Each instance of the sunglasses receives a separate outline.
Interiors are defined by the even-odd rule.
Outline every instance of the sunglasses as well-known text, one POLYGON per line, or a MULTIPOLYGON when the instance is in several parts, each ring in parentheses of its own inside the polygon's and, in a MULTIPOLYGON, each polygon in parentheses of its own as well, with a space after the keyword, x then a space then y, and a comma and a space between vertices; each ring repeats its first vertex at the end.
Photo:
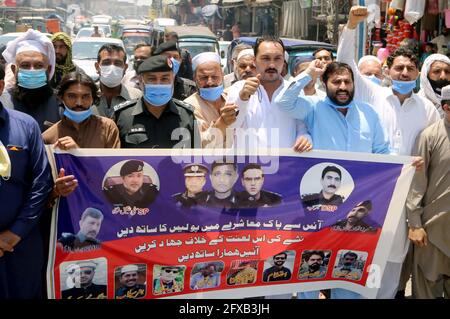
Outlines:
POLYGON ((173 269, 164 269, 164 272, 168 273, 172 273, 176 274, 179 273, 179 270, 173 269))
POLYGON ((275 257, 274 260, 286 260, 286 258, 282 257, 275 257))

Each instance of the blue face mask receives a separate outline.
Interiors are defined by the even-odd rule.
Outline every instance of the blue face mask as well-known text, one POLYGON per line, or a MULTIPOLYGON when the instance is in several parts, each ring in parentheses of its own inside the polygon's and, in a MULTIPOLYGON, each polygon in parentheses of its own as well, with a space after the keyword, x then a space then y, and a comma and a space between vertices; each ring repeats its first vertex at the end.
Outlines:
POLYGON ((383 81, 374 75, 369 76, 363 75, 365 78, 380 86, 381 86, 382 82, 383 81))
POLYGON ((42 87, 46 85, 47 83, 47 79, 46 70, 42 69, 38 70, 31 70, 19 69, 18 76, 18 85, 24 88, 30 89, 34 89, 42 87))
POLYGON ((335 103, 327 96, 324 101, 327 104, 335 108, 336 109, 349 108, 353 106, 353 101, 352 101, 348 104, 344 106, 340 105, 339 105, 335 103))
POLYGON ((223 83, 222 85, 218 86, 219 87, 201 88, 199 89, 199 93, 202 98, 208 101, 215 101, 220 98, 221 95, 224 89, 223 83))
POLYGON ((154 106, 162 106, 168 103, 172 97, 173 88, 172 84, 145 84, 144 97, 145 101, 149 103, 154 106))
POLYGON ((173 69, 174 75, 178 75, 177 74, 180 68, 181 63, 177 60, 173 58, 171 58, 172 63, 173 65, 173 69))
POLYGON ((92 107, 85 111, 74 111, 65 106, 65 109, 63 114, 69 119, 77 123, 81 123, 82 122, 92 115, 92 107))
POLYGON ((416 86, 416 82, 415 80, 411 81, 402 81, 392 80, 392 89, 400 94, 405 95, 411 93, 416 86))

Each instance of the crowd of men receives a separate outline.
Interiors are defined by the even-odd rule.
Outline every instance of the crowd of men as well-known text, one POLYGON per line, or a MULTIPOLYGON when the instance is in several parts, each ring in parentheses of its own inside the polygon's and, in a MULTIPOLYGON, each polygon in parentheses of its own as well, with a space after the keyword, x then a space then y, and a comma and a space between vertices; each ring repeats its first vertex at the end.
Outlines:
MULTIPOLYGON (((316 51, 312 62, 296 65, 293 80, 285 81, 287 60, 283 42, 274 38, 259 38, 254 48, 239 44, 233 52, 233 74, 225 76, 221 68, 220 56, 210 52, 199 54, 192 59, 192 80, 180 77, 180 70, 186 70, 182 52, 171 38, 156 48, 143 44, 135 47, 133 71, 128 72, 126 53, 122 47, 108 44, 99 49, 96 67, 100 81, 99 86, 72 62, 70 38, 62 33, 54 34, 51 40, 38 31, 30 30, 7 45, 3 53, 6 64, 0 67, 0 200, 9 204, 0 209, 0 298, 42 298, 42 276, 45 262, 42 232, 48 236, 48 212, 58 196, 69 196, 79 186, 75 175, 67 175, 65 169, 61 168, 56 179, 52 178, 44 144, 65 150, 84 148, 289 148, 302 152, 313 149, 417 156, 412 164, 417 169, 402 215, 409 228, 409 235, 399 233, 394 240, 405 243, 403 251, 391 251, 377 298, 399 298, 412 272, 413 296, 420 298, 450 297, 450 239, 448 230, 450 210, 450 59, 442 54, 432 54, 426 58, 420 70, 418 57, 406 48, 399 48, 387 58, 387 74, 383 75, 381 62, 374 57, 365 57, 356 62, 353 50, 357 25, 367 18, 367 8, 352 7, 347 25, 342 33, 336 59, 327 48, 316 51), (420 72, 420 92, 414 93, 420 72)), ((342 289, 332 289, 331 298, 361 298, 358 294, 342 289)), ((319 291, 298 293, 299 298, 318 298, 319 291)))

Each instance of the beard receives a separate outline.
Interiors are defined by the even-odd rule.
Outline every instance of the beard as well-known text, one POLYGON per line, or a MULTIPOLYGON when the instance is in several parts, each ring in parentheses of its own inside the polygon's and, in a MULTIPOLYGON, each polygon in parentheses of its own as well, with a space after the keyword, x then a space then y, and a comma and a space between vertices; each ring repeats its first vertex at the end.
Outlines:
POLYGON ((16 84, 12 91, 12 97, 27 107, 31 107, 38 104, 48 100, 54 93, 50 85, 48 83, 44 86, 39 88, 33 89, 29 89, 21 87, 16 84))
POLYGON ((354 97, 354 90, 350 91, 342 90, 338 90, 335 92, 331 92, 327 90, 327 97, 335 104, 339 106, 346 106, 352 102, 354 97), (347 101, 346 102, 342 102, 337 99, 337 94, 340 92, 345 92, 347 93, 349 97, 347 101))

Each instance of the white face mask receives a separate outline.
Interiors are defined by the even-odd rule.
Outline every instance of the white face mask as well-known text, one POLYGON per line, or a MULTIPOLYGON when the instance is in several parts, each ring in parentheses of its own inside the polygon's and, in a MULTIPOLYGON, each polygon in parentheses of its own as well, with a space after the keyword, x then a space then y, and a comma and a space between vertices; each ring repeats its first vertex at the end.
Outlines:
POLYGON ((8 180, 11 174, 11 164, 9 156, 6 148, 0 140, 0 175, 3 179, 8 180))
POLYGON ((112 65, 107 65, 109 66, 100 66, 100 82, 106 86, 110 88, 113 88, 119 86, 121 82, 123 77, 123 73, 124 69, 123 68, 112 65))

